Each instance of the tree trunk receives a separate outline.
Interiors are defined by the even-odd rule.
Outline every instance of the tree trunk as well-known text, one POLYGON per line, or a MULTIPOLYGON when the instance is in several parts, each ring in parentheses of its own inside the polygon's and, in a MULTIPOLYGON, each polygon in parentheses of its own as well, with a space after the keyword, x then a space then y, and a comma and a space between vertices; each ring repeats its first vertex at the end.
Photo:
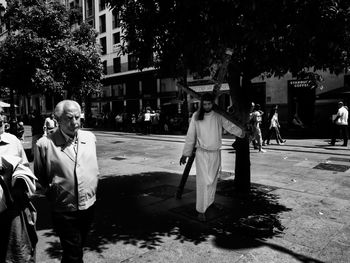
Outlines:
POLYGON ((14 89, 12 88, 10 88, 10 120, 15 120, 16 118, 15 103, 14 93, 14 89))
POLYGON ((90 127, 91 126, 92 128, 92 118, 91 105, 92 107, 91 98, 91 94, 88 94, 85 98, 84 100, 85 104, 84 108, 85 124, 86 125, 90 127))
MULTIPOLYGON (((239 70, 232 69, 231 66, 229 73, 229 78, 230 94, 232 99, 233 105, 233 113, 234 117, 238 119, 242 125, 242 126, 247 127, 247 123, 249 122, 249 115, 251 102, 249 97, 249 85, 250 81, 247 79, 243 79, 241 85, 241 75, 239 70)), ((250 169, 250 161, 249 138, 248 132, 244 138, 236 138, 235 147, 236 152, 235 171, 235 185, 238 191, 247 192, 250 190, 250 180, 251 176, 250 169)))
POLYGON ((235 178, 234 180, 236 189, 241 192, 248 192, 250 189, 250 182, 251 178, 250 167, 250 157, 249 142, 249 138, 247 135, 245 138, 241 138, 237 137, 235 144, 236 153, 235 164, 235 178))

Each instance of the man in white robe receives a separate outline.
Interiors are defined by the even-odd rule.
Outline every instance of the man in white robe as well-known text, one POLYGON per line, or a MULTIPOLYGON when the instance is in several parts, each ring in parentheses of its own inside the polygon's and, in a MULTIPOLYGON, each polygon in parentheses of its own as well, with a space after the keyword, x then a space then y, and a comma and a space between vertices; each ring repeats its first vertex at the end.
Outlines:
POLYGON ((205 221, 205 213, 207 209, 214 201, 219 172, 221 165, 221 163, 222 128, 239 137, 244 137, 245 135, 243 130, 219 114, 212 110, 214 99, 213 95, 206 93, 201 97, 201 108, 193 116, 191 120, 187 134, 182 156, 180 160, 180 165, 186 163, 187 158, 191 156, 194 148, 196 148, 196 210, 199 212, 198 217, 201 221, 205 221))

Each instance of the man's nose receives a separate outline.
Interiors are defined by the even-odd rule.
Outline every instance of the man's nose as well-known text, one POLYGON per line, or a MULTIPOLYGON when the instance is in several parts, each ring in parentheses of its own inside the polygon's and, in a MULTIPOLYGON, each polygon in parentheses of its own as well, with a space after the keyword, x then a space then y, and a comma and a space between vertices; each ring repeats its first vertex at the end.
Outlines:
POLYGON ((79 124, 79 119, 77 119, 73 118, 72 123, 75 125, 79 124))

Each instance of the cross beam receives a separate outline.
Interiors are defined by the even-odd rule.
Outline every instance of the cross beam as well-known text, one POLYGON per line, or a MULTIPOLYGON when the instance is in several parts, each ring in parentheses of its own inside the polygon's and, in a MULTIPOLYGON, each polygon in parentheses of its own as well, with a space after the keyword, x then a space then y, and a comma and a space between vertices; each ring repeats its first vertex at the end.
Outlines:
MULTIPOLYGON (((245 130, 244 125, 241 124, 238 120, 234 118, 229 114, 218 106, 218 105, 214 103, 213 110, 224 117, 231 122, 237 126, 242 129, 243 133, 242 135, 244 136, 244 132, 245 130)), ((189 87, 187 87, 178 82, 177 85, 181 88, 187 93, 193 97, 200 100, 201 99, 201 95, 189 87)))

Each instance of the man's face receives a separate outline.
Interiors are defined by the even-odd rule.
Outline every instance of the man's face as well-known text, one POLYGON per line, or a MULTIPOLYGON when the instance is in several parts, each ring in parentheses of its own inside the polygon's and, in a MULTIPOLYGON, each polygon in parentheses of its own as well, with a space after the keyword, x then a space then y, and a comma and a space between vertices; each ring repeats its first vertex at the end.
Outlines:
POLYGON ((73 104, 69 104, 64 107, 63 113, 59 120, 59 125, 63 132, 70 136, 74 136, 80 127, 80 117, 81 113, 78 107, 73 104))
POLYGON ((203 101, 203 107, 204 111, 208 113, 209 112, 211 111, 213 107, 213 103, 210 101, 203 101))

